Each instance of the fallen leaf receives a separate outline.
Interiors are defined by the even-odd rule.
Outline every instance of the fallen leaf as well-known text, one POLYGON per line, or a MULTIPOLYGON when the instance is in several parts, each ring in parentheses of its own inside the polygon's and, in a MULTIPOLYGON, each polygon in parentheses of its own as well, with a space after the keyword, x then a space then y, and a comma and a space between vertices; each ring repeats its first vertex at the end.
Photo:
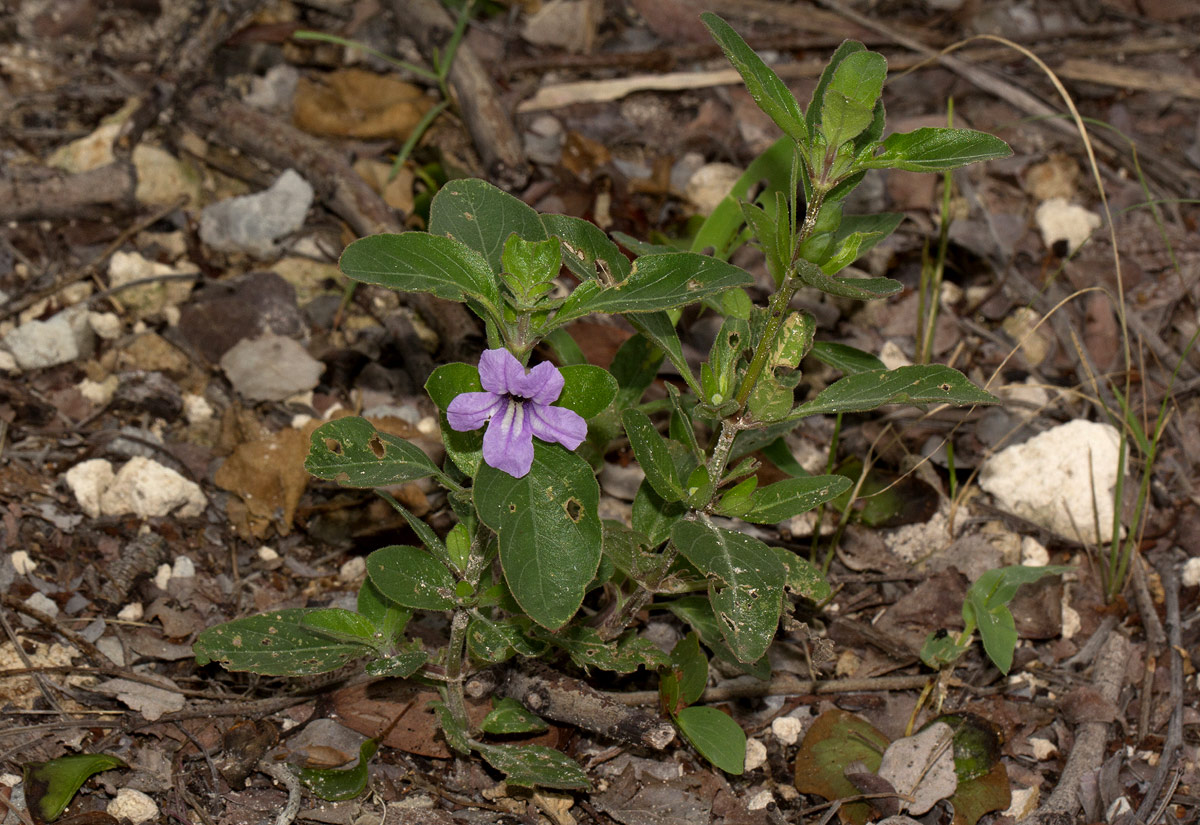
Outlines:
POLYGON ((327 74, 318 82, 302 78, 298 85, 294 103, 293 120, 298 127, 310 133, 367 139, 386 138, 401 141, 406 140, 419 121, 434 104, 418 87, 390 77, 359 69, 346 69, 327 74))

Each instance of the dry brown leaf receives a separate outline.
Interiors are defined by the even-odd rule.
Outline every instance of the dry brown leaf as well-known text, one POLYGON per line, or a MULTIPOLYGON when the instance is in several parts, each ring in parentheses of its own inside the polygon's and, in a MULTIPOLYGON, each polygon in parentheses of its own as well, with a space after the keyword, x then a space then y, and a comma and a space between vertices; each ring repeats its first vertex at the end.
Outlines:
POLYGON ((371 139, 388 138, 403 142, 423 116, 435 104, 417 87, 391 77, 359 69, 345 69, 325 75, 320 82, 302 78, 296 90, 293 115, 297 127, 314 134, 371 139))

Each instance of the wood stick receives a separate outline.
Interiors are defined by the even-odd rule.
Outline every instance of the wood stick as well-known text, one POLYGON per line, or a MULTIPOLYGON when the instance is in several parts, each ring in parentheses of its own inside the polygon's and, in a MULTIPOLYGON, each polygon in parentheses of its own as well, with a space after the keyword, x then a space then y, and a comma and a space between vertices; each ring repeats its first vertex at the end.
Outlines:
POLYGON ((136 173, 131 163, 114 162, 90 171, 73 174, 44 167, 11 167, 0 179, 0 221, 18 221, 36 219, 59 219, 98 216, 105 210, 133 211, 136 207, 136 173))

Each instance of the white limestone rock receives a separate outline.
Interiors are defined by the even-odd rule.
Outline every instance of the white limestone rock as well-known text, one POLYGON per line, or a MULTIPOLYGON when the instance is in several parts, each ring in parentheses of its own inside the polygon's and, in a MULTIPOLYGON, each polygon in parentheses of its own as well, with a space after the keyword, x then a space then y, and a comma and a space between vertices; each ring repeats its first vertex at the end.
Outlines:
POLYGON ((986 461, 980 475, 979 486, 998 500, 1004 509, 1070 539, 1081 538, 1087 542, 1108 541, 1112 538, 1113 499, 1118 461, 1119 434, 1111 425, 1077 420, 1053 428, 1020 444, 1007 448, 986 461), (1100 535, 1096 535, 1095 522, 1099 523, 1100 535))
POLYGON ((290 338, 272 334, 268 334, 258 338, 241 340, 221 357, 220 365, 236 391, 244 398, 254 401, 280 401, 316 387, 325 365, 313 358, 301 344, 290 338))
POLYGON ((294 170, 288 169, 266 190, 255 194, 230 198, 206 207, 201 215, 200 234, 202 240, 216 250, 226 252, 240 252, 260 258, 270 257, 277 252, 276 241, 300 228, 314 199, 314 191, 311 185, 294 170))
POLYGON ((208 503, 198 485, 188 480, 173 470, 144 457, 134 457, 117 471, 105 459, 95 459, 75 465, 65 475, 65 479, 84 512, 91 518, 132 513, 143 518, 167 515, 173 513, 181 517, 192 517, 201 515, 208 503))
POLYGON ((45 321, 32 320, 22 324, 3 337, 3 345, 12 355, 21 370, 38 369, 71 362, 91 354, 94 344, 94 335, 88 321, 88 313, 85 305, 80 304, 67 308, 45 321))
POLYGON ((143 792, 129 788, 122 788, 118 790, 116 798, 111 801, 106 808, 107 813, 119 820, 128 820, 135 825, 155 820, 159 815, 159 808, 152 798, 143 792))

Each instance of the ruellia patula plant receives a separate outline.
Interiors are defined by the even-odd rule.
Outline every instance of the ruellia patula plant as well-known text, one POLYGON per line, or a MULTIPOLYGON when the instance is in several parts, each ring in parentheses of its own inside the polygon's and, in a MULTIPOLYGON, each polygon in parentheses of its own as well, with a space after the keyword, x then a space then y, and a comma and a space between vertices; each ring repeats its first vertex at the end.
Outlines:
POLYGON ((873 168, 936 172, 1011 154, 1001 139, 968 129, 930 128, 884 136, 885 58, 854 41, 842 43, 824 70, 806 109, 724 20, 708 13, 702 18, 759 105, 784 132, 701 227, 688 251, 617 237, 633 259, 596 225, 570 216, 542 214, 482 180, 452 180, 433 199, 428 231, 365 237, 346 248, 340 266, 351 279, 463 303, 484 322, 488 346, 477 366, 455 362, 435 369, 424 388, 439 409, 446 459, 440 467, 419 448, 354 416, 330 421, 314 431, 306 467, 313 475, 348 487, 375 488, 407 519, 422 546, 388 546, 371 553, 356 609, 284 609, 207 629, 194 645, 199 662, 270 675, 320 674, 362 659, 369 674, 412 678, 441 691, 436 708, 446 741, 457 753, 478 754, 515 784, 585 789, 589 778, 571 758, 549 748, 488 741, 495 734, 535 730, 543 721, 509 700, 476 726, 467 717, 463 683, 474 671, 518 657, 568 659, 583 671, 658 672, 663 711, 701 754, 728 773, 742 772, 746 737, 728 714, 697 704, 707 681, 710 656, 765 679, 768 647, 795 598, 824 599, 830 588, 810 561, 738 530, 739 522, 774 525, 840 496, 851 482, 837 475, 811 476, 786 461, 786 480, 759 486, 757 450, 776 443, 808 416, 868 411, 889 403, 987 405, 997 400, 945 365, 917 365, 888 370, 873 356, 846 346, 814 343, 815 319, 789 307, 798 289, 818 290, 844 299, 875 300, 898 293, 900 282, 838 274, 897 227, 901 215, 843 215, 844 200, 873 168), (596 471, 611 443, 624 436, 645 477, 633 501, 631 523, 602 520, 596 471), (565 327, 596 312, 622 316, 638 332, 620 347, 608 370, 587 363, 565 327), (411 514, 381 488, 425 478, 443 487, 458 522, 443 536, 411 514), (682 309, 695 303, 723 318, 720 330, 697 374, 686 361, 676 327, 682 309), (668 655, 637 634, 638 616, 647 610, 669 612, 693 630, 668 655), (750 300, 751 275, 726 261, 733 249, 748 241, 762 249, 775 289, 762 305, 750 300), (404 634, 413 611, 434 611, 448 616, 448 644, 434 651, 404 634), (844 376, 801 404, 795 393, 806 356, 841 369, 844 376), (663 399, 642 401, 666 360, 679 375, 663 399), (754 202, 738 200, 766 180, 754 202), (532 357, 540 343, 555 361, 532 357))

